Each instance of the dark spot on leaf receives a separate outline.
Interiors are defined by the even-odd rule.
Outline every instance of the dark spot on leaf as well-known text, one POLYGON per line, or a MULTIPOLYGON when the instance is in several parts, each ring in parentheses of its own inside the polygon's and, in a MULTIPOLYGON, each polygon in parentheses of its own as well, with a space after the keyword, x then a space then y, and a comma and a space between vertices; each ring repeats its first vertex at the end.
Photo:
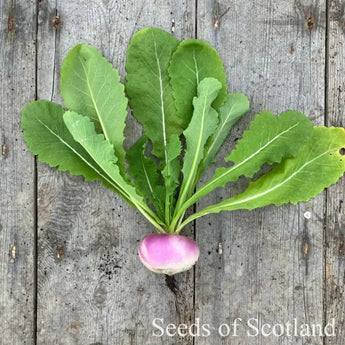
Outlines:
POLYGON ((339 150, 339 154, 343 156, 345 155, 345 147, 344 147, 339 150))

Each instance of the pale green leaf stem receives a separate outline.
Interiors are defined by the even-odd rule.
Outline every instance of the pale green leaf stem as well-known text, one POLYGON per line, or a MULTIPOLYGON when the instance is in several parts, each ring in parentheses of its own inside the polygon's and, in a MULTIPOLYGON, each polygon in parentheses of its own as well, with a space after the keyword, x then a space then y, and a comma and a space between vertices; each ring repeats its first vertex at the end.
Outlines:
POLYGON ((302 201, 308 201, 336 182, 345 173, 345 159, 343 153, 345 146, 345 131, 341 128, 314 127, 312 137, 302 148, 297 156, 292 158, 287 158, 277 165, 268 173, 264 175, 255 182, 251 182, 246 191, 241 194, 237 195, 218 204, 210 206, 196 213, 183 222, 177 232, 194 219, 212 213, 217 213, 221 211, 231 211, 241 209, 246 209, 251 210, 255 208, 260 208, 272 204, 279 206, 286 203, 296 204, 302 201))
POLYGON ((216 155, 218 151, 228 134, 231 129, 234 125, 249 109, 249 102, 246 96, 242 94, 236 93, 228 94, 225 102, 219 111, 219 121, 216 132, 209 138, 206 144, 205 149, 203 160, 199 163, 198 171, 194 180, 192 190, 193 192, 201 176, 212 163, 214 163, 216 155))
POLYGON ((249 102, 246 96, 242 94, 236 93, 232 93, 227 95, 226 101, 220 109, 219 123, 216 131, 214 135, 210 139, 207 147, 205 151, 204 157, 201 165, 203 170, 209 166, 213 163, 216 155, 220 147, 229 133, 231 129, 241 117, 249 111, 249 102))
POLYGON ((75 142, 64 123, 63 118, 64 110, 61 106, 51 102, 40 100, 27 104, 23 111, 22 120, 23 136, 31 152, 38 156, 39 161, 49 164, 52 167, 57 167, 61 171, 69 171, 71 175, 83 175, 86 181, 100 180, 106 186, 112 189, 126 200, 129 204, 133 205, 124 193, 106 176, 102 170, 83 148, 82 146, 75 142))
POLYGON ((177 222, 181 222, 184 212, 200 198, 217 188, 222 187, 227 183, 235 181, 242 175, 252 177, 254 173, 260 170, 261 166, 266 163, 271 164, 279 162, 285 157, 292 157, 297 155, 301 147, 310 137, 312 133, 312 125, 309 119, 301 113, 291 111, 285 112, 278 116, 275 116, 269 112, 264 111, 253 120, 250 126, 249 130, 245 131, 241 140, 239 140, 237 146, 226 160, 230 160, 235 164, 228 168, 218 168, 211 180, 202 186, 180 207, 172 224, 175 227, 177 222))
POLYGON ((161 183, 162 177, 153 160, 148 157, 146 157, 145 152, 148 141, 148 139, 144 136, 137 141, 127 153, 126 157, 129 164, 129 171, 135 180, 135 184, 145 197, 154 207, 160 217, 163 218, 164 211, 164 188, 161 183))
POLYGON ((165 193, 165 222, 167 227, 169 227, 171 219, 173 212, 174 204, 175 200, 174 200, 177 188, 179 184, 179 176, 181 171, 181 167, 179 159, 179 156, 181 153, 182 148, 180 138, 176 135, 171 136, 171 137, 167 147, 168 160, 166 165, 162 171, 162 175, 164 179, 165 193))
POLYGON ((164 231, 159 224, 161 223, 155 214, 146 204, 142 196, 138 194, 138 192, 133 185, 129 184, 122 176, 116 163, 117 158, 114 154, 112 145, 104 138, 103 134, 97 134, 94 125, 88 117, 80 115, 71 111, 67 111, 64 115, 64 121, 68 129, 72 135, 75 141, 82 145, 83 147, 109 177, 147 219, 158 229, 164 231))
POLYGON ((175 211, 175 213, 179 211, 190 191, 191 186, 196 174, 198 166, 203 157, 203 152, 206 141, 212 135, 216 129, 218 121, 218 114, 211 106, 212 103, 217 96, 222 86, 220 82, 214 78, 204 78, 198 86, 198 96, 194 98, 193 102, 194 108, 193 116, 187 128, 183 133, 186 140, 186 149, 184 157, 182 171, 183 175, 183 179, 180 192, 175 211))

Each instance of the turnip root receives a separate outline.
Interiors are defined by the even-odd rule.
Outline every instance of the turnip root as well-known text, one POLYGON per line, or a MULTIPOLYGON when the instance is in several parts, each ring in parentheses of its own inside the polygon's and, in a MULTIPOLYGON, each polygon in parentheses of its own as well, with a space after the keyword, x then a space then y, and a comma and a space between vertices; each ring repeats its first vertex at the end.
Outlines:
POLYGON ((193 240, 181 235, 173 234, 151 234, 144 238, 139 245, 139 256, 143 264, 150 270, 157 273, 172 275, 188 270, 195 264, 199 256, 199 249, 197 243, 193 240))

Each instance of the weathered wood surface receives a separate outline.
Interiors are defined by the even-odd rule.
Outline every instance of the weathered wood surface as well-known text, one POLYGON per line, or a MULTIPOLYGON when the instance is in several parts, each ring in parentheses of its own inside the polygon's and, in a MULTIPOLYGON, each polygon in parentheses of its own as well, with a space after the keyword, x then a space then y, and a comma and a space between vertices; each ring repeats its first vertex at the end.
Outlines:
MULTIPOLYGON (((84 184, 81 179, 58 173, 39 163, 38 174, 38 298, 37 329, 37 344, 133 344, 140 343, 161 344, 161 339, 152 337, 152 318, 157 317, 167 319, 175 323, 189 323, 193 315, 193 271, 187 272, 167 284, 165 276, 157 276, 143 268, 137 257, 137 247, 140 239, 153 230, 139 213, 109 191, 97 184, 84 184)), ((63 102, 59 93, 59 72, 62 60, 76 43, 85 42, 98 48, 114 65, 124 78, 125 53, 130 39, 134 32, 148 25, 158 26, 170 31, 173 18, 180 18, 175 27, 175 35, 180 38, 189 38, 194 36, 194 5, 189 2, 181 6, 177 0, 169 5, 164 1, 154 1, 150 4, 133 1, 128 2, 102 1, 45 1, 40 3, 38 27, 38 98, 63 102), (59 30, 53 30, 53 19, 58 16, 61 22, 59 30)), ((139 127, 132 119, 126 132, 130 144, 139 134, 139 127)), ((166 344, 177 344, 176 339, 169 339, 166 344)), ((180 344, 187 344, 183 339, 180 344)))
POLYGON ((2 1, 0 9, 0 110, 1 114, 0 137, 1 152, 0 161, 0 344, 33 344, 35 328, 35 204, 35 174, 34 159, 28 151, 22 139, 20 122, 21 112, 24 105, 35 98, 35 70, 36 6, 35 1, 25 1, 15 7, 13 1, 2 1))
MULTIPOLYGON (((188 229, 191 237, 194 232, 201 249, 201 257, 195 269, 171 279, 151 273, 141 266, 136 253, 138 241, 152 230, 138 213, 97 183, 83 183, 81 178, 71 177, 41 164, 35 168, 34 160, 21 139, 20 114, 23 105, 36 98, 63 102, 59 93, 59 72, 63 57, 78 41, 94 45, 110 60, 124 78, 125 53, 129 40, 135 31, 147 26, 155 26, 171 31, 179 38, 197 37, 209 41, 219 52, 228 76, 229 90, 247 94, 251 102, 251 113, 235 127, 220 155, 229 151, 254 114, 266 108, 276 113, 293 108, 305 113, 317 124, 344 126, 345 8, 341 1, 312 0, 271 2, 263 1, 157 1, 84 1, 44 0, 39 1, 1 1, 0 6, 0 60, 1 116, 0 135, 2 148, 0 189, 1 193, 0 237, 0 344, 80 344, 84 345, 127 344, 322 344, 343 345, 345 333, 344 286, 345 221, 343 204, 345 187, 342 181, 315 200, 297 206, 271 207, 251 212, 223 213, 201 219, 188 229), (328 338, 274 337, 248 337, 240 327, 238 337, 220 337, 216 327, 239 317, 245 321, 252 316, 270 324, 283 323, 298 318, 301 323, 325 324, 334 318, 337 325, 337 336, 328 338), (163 318, 166 324, 191 324, 198 320, 215 328, 209 337, 153 337, 153 318, 163 318)), ((245 180, 235 191, 229 186, 200 201, 198 208, 236 192, 246 185, 245 180)), ((140 127, 130 118, 126 132, 128 146, 140 134, 140 127)))
MULTIPOLYGON (((323 324, 323 286, 324 282, 323 241, 324 195, 296 207, 288 205, 279 208, 269 207, 251 212, 243 211, 215 215, 197 221, 196 233, 203 255, 196 271, 196 316, 214 325, 231 323, 233 319, 241 318, 243 326, 249 318, 258 318, 259 322, 273 324, 286 322, 298 317, 300 323, 323 324), (310 212, 310 219, 304 217, 305 212, 310 212)), ((215 30, 214 23, 216 14, 213 1, 206 1, 198 6, 198 36, 212 43, 219 51, 229 77, 230 91, 245 92, 251 100, 252 115, 266 109, 278 114, 286 109, 295 109, 308 115, 315 124, 324 124, 325 24, 326 5, 324 1, 305 1, 299 4, 293 1, 267 2, 240 2, 221 5, 218 10, 218 16, 230 6, 229 11, 220 19, 219 28, 215 30), (308 18, 313 20, 313 27, 308 27, 308 18)), ((213 341, 219 343, 223 339, 223 344, 278 344, 288 344, 292 340, 273 337, 247 336, 248 327, 241 326, 238 332, 240 339, 233 337, 222 338, 216 333, 213 341)), ((234 128, 232 137, 223 151, 223 158, 248 124, 248 116, 234 128)), ((200 202, 200 209, 234 192, 231 185, 200 202)), ((209 344, 209 338, 197 338, 195 344, 209 344)), ((242 186, 236 185, 236 193, 248 183, 244 180, 242 186)), ((313 339, 313 344, 323 344, 323 339, 313 339)), ((305 343, 300 338, 296 343, 305 343)))
MULTIPOLYGON (((326 297, 325 302, 326 322, 335 319, 338 325, 338 331, 335 337, 327 340, 326 344, 331 345, 340 344, 344 342, 345 336, 345 315, 344 311, 345 303, 345 224, 345 184, 343 178, 338 184, 328 189, 327 194, 327 207, 325 241, 325 248, 326 252, 325 263, 325 285, 326 297)), ((338 1, 331 1, 328 13, 328 42, 327 86, 328 90, 327 99, 327 110, 326 117, 327 125, 345 127, 345 117, 344 113, 345 103, 345 62, 344 58, 345 44, 345 3, 338 1)))

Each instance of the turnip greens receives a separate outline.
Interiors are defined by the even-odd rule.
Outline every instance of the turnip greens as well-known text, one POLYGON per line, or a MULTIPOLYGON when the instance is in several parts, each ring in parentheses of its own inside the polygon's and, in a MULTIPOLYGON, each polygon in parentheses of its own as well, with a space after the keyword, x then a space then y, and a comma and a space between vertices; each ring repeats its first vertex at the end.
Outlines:
POLYGON ((315 127, 306 116, 296 111, 288 111, 276 116, 266 110, 258 114, 225 160, 229 162, 226 166, 217 168, 212 178, 203 185, 198 184, 200 178, 215 161, 216 154, 233 126, 249 109, 248 99, 240 93, 227 93, 226 78, 221 60, 215 50, 205 41, 192 39, 181 42, 165 31, 154 28, 145 28, 134 35, 127 50, 126 83, 122 84, 117 70, 94 48, 85 44, 76 45, 63 61, 61 69, 61 91, 67 111, 61 106, 41 99, 29 104, 23 109, 22 124, 24 138, 32 153, 37 154, 39 160, 74 175, 83 175, 86 181, 98 180, 118 194, 128 203, 140 211, 159 233, 177 234, 191 221, 207 214, 240 209, 250 210, 273 204, 277 206, 287 203, 296 203, 309 200, 337 181, 345 173, 345 132, 343 128, 315 127), (274 165, 271 170, 251 182, 244 192, 185 217, 185 212, 202 197, 230 182, 235 182, 242 176, 252 179, 261 169, 263 165, 274 165), (125 123, 129 106, 137 120, 143 125, 143 135, 127 152, 123 148, 125 123))

